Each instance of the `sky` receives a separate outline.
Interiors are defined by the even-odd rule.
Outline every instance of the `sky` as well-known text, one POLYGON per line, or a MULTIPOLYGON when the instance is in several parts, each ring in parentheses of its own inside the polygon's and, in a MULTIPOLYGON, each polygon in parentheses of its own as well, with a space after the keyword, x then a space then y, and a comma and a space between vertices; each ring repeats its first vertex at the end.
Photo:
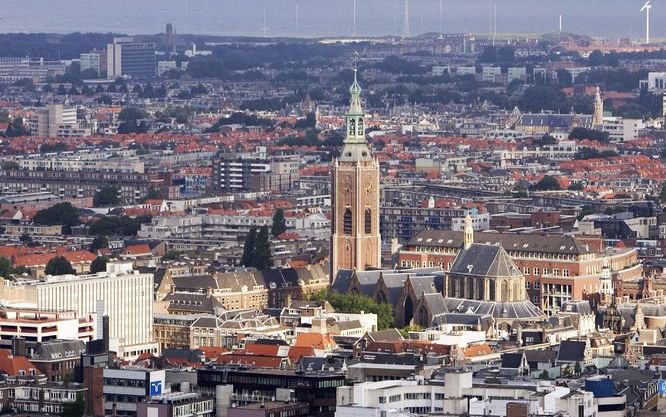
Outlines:
MULTIPOLYGON (((404 18, 404 0, 0 0, 0 32, 111 32, 133 34, 147 34, 163 32, 166 22, 174 23, 177 33, 221 35, 322 37, 333 36, 371 36, 402 34, 404 18), (356 5, 356 30, 354 26, 354 1, 356 5)), ((559 18, 562 13, 564 31, 610 38, 629 37, 636 39, 645 36, 645 15, 639 12, 644 0, 441 0, 442 11, 440 20, 440 0, 409 0, 409 25, 411 35, 429 32, 457 33, 461 32, 488 33, 496 2, 498 33, 540 33, 557 31, 559 18)), ((666 0, 652 0, 651 25, 651 37, 666 38, 666 25, 660 24, 666 17, 666 0)))

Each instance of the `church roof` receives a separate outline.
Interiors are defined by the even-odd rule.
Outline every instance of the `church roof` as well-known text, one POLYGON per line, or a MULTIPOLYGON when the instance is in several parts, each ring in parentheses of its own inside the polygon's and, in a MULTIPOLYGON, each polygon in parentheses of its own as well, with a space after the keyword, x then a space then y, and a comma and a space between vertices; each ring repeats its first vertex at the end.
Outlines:
POLYGON ((416 296, 420 298, 424 294, 437 293, 441 293, 443 289, 443 276, 425 275, 427 276, 409 276, 408 280, 413 289, 416 296))
POLYGON ((455 274, 474 275, 488 277, 513 277, 522 275, 520 271, 510 257, 502 247, 498 245, 480 244, 474 243, 468 248, 460 251, 454 261, 450 273, 455 274))
MULTIPOLYGON (((485 232, 474 234, 475 243, 483 243, 503 246, 504 250, 511 251, 541 253, 553 253, 567 255, 585 254, 594 252, 593 248, 581 241, 571 236, 555 235, 522 234, 510 233, 485 232)), ((409 242, 407 246, 419 246, 439 248, 460 248, 463 244, 464 236, 463 232, 446 230, 427 230, 418 234, 409 242)))
POLYGON ((511 302, 502 302, 484 301, 463 299, 450 297, 444 298, 448 312, 467 313, 481 315, 490 315, 497 319, 540 319, 545 318, 544 314, 530 301, 511 302))

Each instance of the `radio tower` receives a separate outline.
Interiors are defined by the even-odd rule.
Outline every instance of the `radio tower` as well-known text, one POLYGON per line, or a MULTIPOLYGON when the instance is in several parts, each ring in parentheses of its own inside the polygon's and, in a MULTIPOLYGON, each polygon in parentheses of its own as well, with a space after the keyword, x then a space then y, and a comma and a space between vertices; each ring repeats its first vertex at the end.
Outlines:
POLYGON ((409 0, 404 0, 404 17, 402 35, 403 38, 407 38, 411 36, 410 26, 409 11, 409 0))

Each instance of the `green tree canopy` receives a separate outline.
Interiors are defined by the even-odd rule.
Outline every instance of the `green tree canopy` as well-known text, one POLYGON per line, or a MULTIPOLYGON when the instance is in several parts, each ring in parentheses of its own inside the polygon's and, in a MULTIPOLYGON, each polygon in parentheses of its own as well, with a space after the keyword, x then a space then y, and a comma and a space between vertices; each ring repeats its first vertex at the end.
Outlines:
POLYGON ((150 217, 140 217, 132 218, 124 216, 105 216, 89 223, 89 234, 97 236, 134 236, 141 227, 141 224, 150 222, 150 217))
POLYGON ((282 208, 278 208, 274 214, 272 221, 271 236, 276 237, 283 233, 287 231, 286 220, 284 215, 284 211, 282 208))
POLYGON ((105 236, 99 235, 94 238, 91 244, 90 249, 93 253, 100 249, 107 248, 108 248, 108 240, 105 236))
POLYGON ((309 297, 313 300, 327 301, 332 305, 336 312, 347 313, 359 313, 361 312, 377 314, 378 318, 378 329, 383 330, 394 326, 394 318, 392 306, 385 303, 378 303, 373 299, 363 295, 351 293, 342 294, 329 289, 325 289, 309 297))
POLYGON ((247 267, 251 267, 254 265, 256 248, 257 232, 255 226, 252 226, 246 236, 244 244, 243 253, 241 259, 241 265, 247 267))
POLYGON ((105 272, 106 270, 106 265, 108 262, 108 258, 107 258, 103 256, 99 256, 91 263, 90 272, 92 273, 105 272))
POLYGON ((255 254, 255 263, 254 265, 256 268, 261 270, 268 269, 272 266, 272 257, 270 245, 269 231, 267 226, 263 226, 257 235, 255 254))
POLYGON ((119 203, 118 193, 118 189, 116 187, 109 185, 104 185, 93 195, 93 203, 95 207, 111 206, 115 205, 119 203))
POLYGON ((41 210, 37 212, 32 221, 37 225, 63 225, 63 233, 67 234, 71 234, 71 227, 74 226, 79 225, 81 222, 79 215, 79 210, 71 205, 71 204, 67 202, 65 203, 58 203, 46 209, 41 210))
POLYGON ((542 179, 537 182, 533 187, 534 190, 544 191, 555 190, 560 190, 561 188, 558 180, 554 177, 550 175, 545 175, 542 179))
POLYGON ((57 257, 53 258, 47 263, 45 270, 45 274, 50 275, 58 275, 75 274, 75 271, 68 260, 62 256, 57 257))

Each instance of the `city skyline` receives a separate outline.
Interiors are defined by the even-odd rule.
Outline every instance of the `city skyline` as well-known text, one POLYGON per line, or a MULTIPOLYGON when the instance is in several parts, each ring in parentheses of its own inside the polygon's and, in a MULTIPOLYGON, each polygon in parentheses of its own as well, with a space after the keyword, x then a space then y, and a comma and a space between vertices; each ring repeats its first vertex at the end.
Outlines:
MULTIPOLYGON (((173 22, 179 33, 239 36, 279 36, 304 37, 356 36, 382 36, 402 34, 404 23, 403 1, 379 0, 357 0, 354 8, 354 0, 336 0, 332 2, 321 0, 304 1, 300 0, 227 0, 226 4, 217 0, 185 1, 165 0, 158 3, 154 0, 147 0, 137 4, 127 0, 98 4, 73 0, 61 0, 56 8, 50 7, 41 0, 6 0, 0 13, 0 32, 111 32, 133 34, 159 33, 166 22, 173 22)), ((441 31, 448 33, 468 32, 483 35, 493 32, 495 25, 495 2, 497 11, 496 26, 498 34, 539 34, 558 31, 561 14, 564 31, 592 36, 639 39, 645 35, 645 20, 640 11, 641 2, 589 0, 583 9, 579 2, 563 0, 554 7, 541 0, 526 3, 520 0, 474 0, 470 2, 459 0, 443 0, 441 16, 439 0, 412 0, 409 5, 409 22, 411 35, 441 31), (587 19, 587 11, 592 11, 598 19, 587 19)), ((651 12, 653 22, 652 35, 656 39, 666 37, 666 29, 656 23, 666 18, 666 7, 656 3, 651 12)))

